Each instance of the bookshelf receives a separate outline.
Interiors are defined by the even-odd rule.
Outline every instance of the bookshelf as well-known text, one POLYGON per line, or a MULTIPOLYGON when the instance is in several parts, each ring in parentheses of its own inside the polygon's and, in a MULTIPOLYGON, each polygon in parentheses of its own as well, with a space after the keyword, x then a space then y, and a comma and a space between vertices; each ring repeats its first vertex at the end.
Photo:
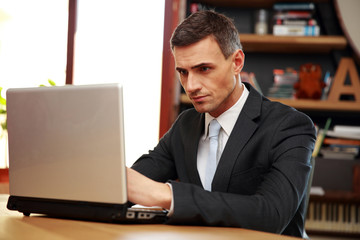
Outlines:
MULTIPOLYGON (((254 34, 240 34, 239 36, 245 52, 273 53, 299 53, 303 54, 312 53, 328 53, 334 50, 340 50, 345 49, 347 45, 347 39, 343 36, 330 36, 308 37, 278 36, 270 35, 271 34, 261 36, 254 34), (287 48, 284 48, 285 44, 287 48)), ((338 101, 334 102, 323 100, 292 99, 270 98, 271 100, 280 102, 300 110, 311 111, 315 110, 326 111, 349 111, 360 112, 360 104, 355 102, 342 102, 338 101)), ((184 92, 180 98, 180 103, 190 105, 191 102, 184 92)))
MULTIPOLYGON (((294 65, 296 66, 300 60, 297 60, 300 56, 311 61, 314 56, 319 56, 327 61, 324 72, 328 66, 335 62, 329 60, 334 53, 344 51, 349 47, 346 37, 342 34, 330 35, 322 35, 313 37, 309 36, 276 36, 271 34, 261 35, 250 33, 244 33, 240 32, 239 37, 247 58, 245 66, 249 68, 244 71, 254 72, 260 85, 263 84, 261 87, 265 95, 271 80, 271 73, 267 70, 266 80, 264 79, 265 69, 266 65, 274 65, 274 69, 279 67, 273 62, 270 63, 257 66, 258 62, 253 60, 256 58, 258 59, 264 56, 272 61, 270 55, 282 55, 287 59, 290 66, 292 61, 299 61, 294 65), (255 71, 257 71, 256 66, 261 69, 260 73, 255 71), (251 57, 252 62, 248 62, 249 56, 251 57), (258 73, 263 75, 258 78, 258 73), (255 58, 250 55, 255 54, 255 58), (255 63, 256 67, 252 67, 255 63)), ((298 99, 290 99, 270 98, 274 101, 277 101, 303 111, 345 112, 360 112, 360 105, 359 101, 354 102, 348 101, 337 101, 298 99)), ((274 3, 281 2, 285 2, 279 0, 255 0, 251 1, 239 0, 195 0, 193 1, 188 1, 188 4, 195 3, 207 4, 209 7, 222 12, 227 9, 232 8, 242 11, 254 11, 254 9, 263 8, 271 9, 274 3)), ((286 2, 309 2, 332 5, 334 1, 328 0, 315 0, 311 1, 307 0, 291 0, 286 2)), ((184 92, 180 97, 180 104, 184 106, 191 106, 191 102, 184 92)), ((332 71, 336 71, 337 65, 335 64, 332 71)), ((314 59, 315 62, 320 59, 314 59)), ((243 12, 238 14, 245 14, 243 12)))
MULTIPOLYGON (((291 67, 298 71, 300 65, 308 62, 322 65, 323 77, 327 70, 333 77, 333 85, 326 100, 271 98, 270 99, 293 107, 307 114, 319 128, 323 128, 328 118, 332 119, 331 125, 359 125, 360 121, 360 75, 359 66, 348 62, 354 60, 353 53, 349 48, 350 42, 345 36, 340 27, 335 27, 339 20, 336 14, 333 0, 290 0, 286 1, 276 0, 188 0, 187 4, 194 3, 208 4, 209 8, 222 13, 232 18, 240 33, 239 37, 245 54, 245 61, 244 72, 253 72, 265 96, 273 80, 273 69, 291 67), (279 2, 313 2, 319 4, 320 14, 319 19, 326 24, 321 26, 321 35, 316 37, 304 36, 275 36, 271 34, 261 35, 253 34, 252 23, 253 12, 261 8, 272 9, 273 4, 279 2), (341 94, 354 96, 355 101, 346 101, 339 98, 341 94), (347 75, 347 84, 344 83, 347 75), (346 63, 342 63, 346 59, 346 63)), ((357 176, 352 168, 357 165, 360 170, 359 158, 355 160, 329 159, 319 156, 315 158, 314 186, 321 186, 324 182, 329 185, 323 186, 326 195, 322 196, 311 195, 310 200, 311 210, 319 206, 329 208, 328 205, 338 209, 350 206, 360 210, 360 190, 354 191, 350 185, 359 189, 359 169, 357 176), (335 173, 328 171, 330 165, 335 173), (343 188, 345 183, 348 188, 343 188)), ((307 227, 308 233, 316 235, 360 236, 360 223, 339 223, 340 229, 328 229, 340 222, 333 222, 319 218, 311 219, 311 214, 309 214, 307 227), (356 233, 348 232, 349 226, 357 229, 356 233), (318 229, 316 225, 322 225, 318 229)), ((192 107, 192 103, 185 93, 180 93, 180 110, 192 107)))

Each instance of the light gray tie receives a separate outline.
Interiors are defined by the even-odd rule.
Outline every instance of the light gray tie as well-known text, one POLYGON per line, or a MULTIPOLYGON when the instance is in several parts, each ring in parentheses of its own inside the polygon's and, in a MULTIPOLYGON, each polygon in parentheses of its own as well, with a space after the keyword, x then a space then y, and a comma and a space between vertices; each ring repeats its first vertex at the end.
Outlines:
POLYGON ((205 187, 204 185, 205 190, 212 191, 211 186, 214 175, 216 170, 217 164, 217 157, 218 141, 218 137, 221 127, 221 126, 216 119, 214 119, 210 122, 209 127, 209 143, 210 145, 208 159, 206 167, 205 180, 205 187))

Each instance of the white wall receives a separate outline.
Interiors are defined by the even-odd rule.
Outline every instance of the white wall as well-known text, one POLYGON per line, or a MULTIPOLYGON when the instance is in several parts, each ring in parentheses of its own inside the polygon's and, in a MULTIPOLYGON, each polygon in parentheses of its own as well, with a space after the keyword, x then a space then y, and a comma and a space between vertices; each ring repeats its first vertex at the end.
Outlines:
MULTIPOLYGON (((49 85, 47 80, 52 79, 58 85, 63 85, 65 81, 67 39, 68 7, 68 0, 62 0, 50 1, 46 0, 0 0, 0 85, 3 89, 1 94, 4 99, 7 88, 26 87, 36 87, 42 84, 49 85)), ((4 168, 8 166, 7 151, 7 133, 0 128, 0 168, 4 168)), ((0 115, 0 123, 3 119, 0 115)))
POLYGON ((126 153, 127 165, 131 166, 134 161, 144 153, 153 148, 158 143, 160 110, 161 76, 163 37, 164 15, 165 0, 150 1, 146 0, 127 1, 109 0, 78 0, 78 18, 75 47, 74 84, 84 84, 120 82, 124 85, 125 131, 126 153))

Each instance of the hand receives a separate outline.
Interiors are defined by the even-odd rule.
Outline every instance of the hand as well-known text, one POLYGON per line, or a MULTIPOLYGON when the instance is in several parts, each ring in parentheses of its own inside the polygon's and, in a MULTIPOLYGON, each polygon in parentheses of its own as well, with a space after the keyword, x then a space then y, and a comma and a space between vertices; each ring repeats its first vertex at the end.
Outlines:
POLYGON ((170 209, 172 198, 172 193, 170 187, 166 184, 154 181, 150 179, 136 171, 130 168, 127 168, 127 175, 128 197, 129 201, 135 204, 139 204, 145 206, 158 206, 166 209, 170 209))

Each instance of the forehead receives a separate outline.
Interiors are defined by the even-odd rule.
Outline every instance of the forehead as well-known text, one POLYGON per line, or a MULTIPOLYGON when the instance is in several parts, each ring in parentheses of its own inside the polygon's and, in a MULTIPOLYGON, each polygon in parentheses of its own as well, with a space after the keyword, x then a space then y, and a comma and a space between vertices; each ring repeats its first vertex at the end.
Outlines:
POLYGON ((226 60, 216 40, 212 37, 207 37, 202 40, 191 45, 178 47, 174 47, 174 55, 176 67, 185 68, 190 68, 193 66, 203 63, 212 63, 214 64, 220 60, 226 60))

